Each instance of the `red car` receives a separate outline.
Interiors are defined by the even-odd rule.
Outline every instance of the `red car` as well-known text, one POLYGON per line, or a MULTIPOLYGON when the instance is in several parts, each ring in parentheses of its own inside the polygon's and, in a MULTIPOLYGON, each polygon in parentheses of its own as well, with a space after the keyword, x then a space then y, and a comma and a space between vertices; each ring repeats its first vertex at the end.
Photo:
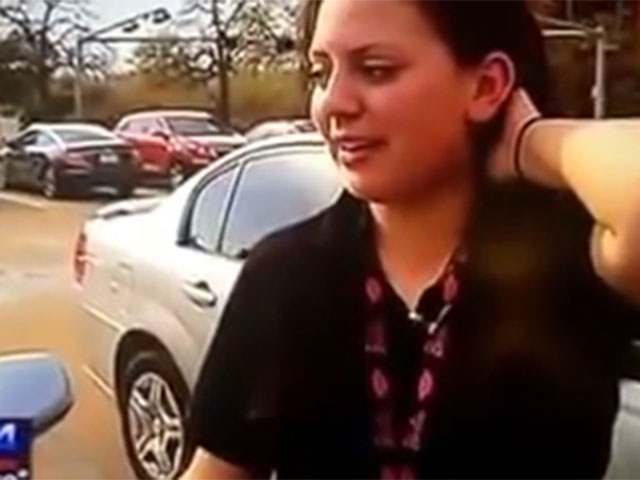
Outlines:
POLYGON ((143 180, 160 180, 168 183, 172 187, 176 187, 197 170, 201 169, 232 150, 245 144, 246 139, 229 128, 222 125, 208 112, 193 110, 149 110, 128 114, 120 120, 114 132, 132 144, 138 151, 141 158, 140 165, 140 175, 143 180))

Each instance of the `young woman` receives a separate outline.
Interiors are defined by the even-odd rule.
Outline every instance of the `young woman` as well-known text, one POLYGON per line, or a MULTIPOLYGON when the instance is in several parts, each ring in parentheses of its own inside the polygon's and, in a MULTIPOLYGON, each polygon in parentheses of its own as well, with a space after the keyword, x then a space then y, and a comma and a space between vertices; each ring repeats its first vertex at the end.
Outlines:
POLYGON ((640 143, 632 133, 635 124, 542 120, 529 98, 547 114, 546 68, 541 35, 524 1, 316 0, 308 3, 305 20, 309 69, 313 85, 311 113, 328 143, 347 193, 324 214, 262 241, 247 262, 205 362, 192 410, 197 451, 186 478, 239 478, 277 473, 279 477, 310 478, 528 477, 598 477, 607 466, 622 358, 637 314, 618 292, 632 301, 639 299, 640 143))

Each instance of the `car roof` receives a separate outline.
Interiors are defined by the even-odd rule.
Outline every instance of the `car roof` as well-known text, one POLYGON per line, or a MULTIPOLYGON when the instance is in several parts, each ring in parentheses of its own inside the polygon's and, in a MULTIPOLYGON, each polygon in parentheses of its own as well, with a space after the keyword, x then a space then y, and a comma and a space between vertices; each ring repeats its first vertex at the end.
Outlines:
POLYGON ((320 147, 324 146, 324 141, 320 134, 313 132, 308 133, 288 133, 255 141, 242 148, 237 150, 238 153, 244 155, 249 154, 253 151, 263 151, 261 150, 301 146, 320 147))
POLYGON ((276 153, 282 149, 287 150, 297 148, 313 151, 321 153, 322 149, 326 144, 321 135, 316 132, 308 133, 290 133, 258 140, 257 140, 237 149, 205 168, 199 171, 184 184, 180 188, 184 188, 186 192, 192 191, 195 186, 207 182, 209 178, 214 177, 229 168, 233 168, 246 160, 260 157, 251 157, 255 154, 266 156, 271 153, 276 153))
POLYGON ((282 118, 269 118, 258 121, 252 124, 251 127, 257 127, 262 125, 279 124, 294 124, 301 121, 306 122, 311 120, 304 117, 284 117, 282 118))
POLYGON ((166 116, 177 116, 199 118, 215 118, 213 113, 203 110, 175 109, 155 109, 149 110, 139 111, 123 115, 123 119, 127 120, 151 117, 166 116))
POLYGON ((77 122, 37 122, 29 125, 25 130, 36 129, 50 130, 61 129, 74 129, 88 131, 94 131, 102 133, 111 133, 108 129, 102 126, 97 124, 77 122))
POLYGON ((325 144, 323 138, 318 133, 313 132, 309 133, 288 133, 255 141, 239 148, 208 167, 202 172, 216 172, 232 164, 236 163, 240 159, 245 158, 255 153, 266 153, 270 151, 276 151, 279 149, 284 149, 297 147, 321 149, 325 144))

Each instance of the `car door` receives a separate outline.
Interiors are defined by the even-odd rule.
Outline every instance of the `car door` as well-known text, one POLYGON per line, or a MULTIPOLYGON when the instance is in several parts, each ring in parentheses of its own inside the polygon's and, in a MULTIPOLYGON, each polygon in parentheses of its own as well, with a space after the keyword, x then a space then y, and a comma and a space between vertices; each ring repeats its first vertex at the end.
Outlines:
POLYGON ((218 175, 198 193, 188 218, 188 241, 176 257, 179 284, 173 290, 182 292, 180 316, 192 335, 198 353, 193 374, 195 379, 208 343, 218 328, 221 315, 248 252, 265 235, 306 218, 329 206, 338 195, 340 188, 335 167, 323 150, 317 148, 313 151, 287 148, 257 152, 240 161, 240 165, 218 175))
POLYGON ((222 310, 241 267, 241 262, 218 255, 218 249, 224 217, 239 170, 238 163, 228 168, 222 169, 206 179, 197 189, 184 214, 187 240, 176 243, 166 261, 166 269, 172 272, 163 300, 181 324, 181 330, 186 331, 192 347, 189 352, 177 352, 176 354, 185 358, 183 364, 188 366, 185 376, 190 386, 195 380, 207 343, 217 328, 222 310))
POLYGON ((7 177, 10 183, 17 185, 23 185, 28 184, 28 157, 26 153, 27 149, 36 142, 38 132, 35 130, 28 130, 13 140, 8 143, 5 155, 7 162, 7 177))
POLYGON ((25 172, 25 181, 32 186, 40 186, 43 174, 46 168, 53 159, 56 150, 59 150, 59 146, 55 138, 52 134, 43 130, 36 131, 35 140, 29 145, 25 147, 24 152, 25 160, 24 164, 25 172))
POLYGON ((167 172, 170 152, 168 138, 160 134, 162 127, 158 120, 152 117, 145 117, 131 119, 118 129, 118 134, 134 145, 140 154, 142 162, 141 167, 142 173, 151 176, 162 175, 167 172))
POLYGON ((150 135, 157 143, 157 151, 155 152, 156 158, 156 163, 163 174, 168 174, 174 161, 174 151, 176 144, 175 136, 171 131, 166 121, 163 117, 154 118, 154 123, 151 127, 150 135))

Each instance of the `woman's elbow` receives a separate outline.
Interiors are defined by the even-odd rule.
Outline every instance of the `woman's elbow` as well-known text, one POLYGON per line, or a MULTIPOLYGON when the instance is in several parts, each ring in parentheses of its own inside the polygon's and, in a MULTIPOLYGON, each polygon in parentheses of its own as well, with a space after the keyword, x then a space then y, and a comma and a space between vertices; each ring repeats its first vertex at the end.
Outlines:
POLYGON ((600 226, 595 226, 592 241, 591 257, 597 274, 611 287, 628 298, 640 307, 640 211, 636 220, 615 232, 600 226))

